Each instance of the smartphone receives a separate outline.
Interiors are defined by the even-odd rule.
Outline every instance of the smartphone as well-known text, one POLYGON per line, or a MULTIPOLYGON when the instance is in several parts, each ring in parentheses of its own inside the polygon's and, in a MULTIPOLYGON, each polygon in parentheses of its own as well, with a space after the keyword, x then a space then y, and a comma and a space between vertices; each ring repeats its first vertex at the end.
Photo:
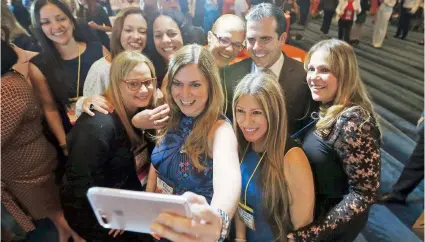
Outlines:
POLYGON ((88 198, 99 224, 105 228, 110 229, 117 229, 142 233, 150 233, 150 227, 152 223, 161 212, 169 212, 184 217, 191 218, 191 214, 188 202, 186 198, 182 196, 176 195, 160 194, 125 190, 99 187, 91 187, 87 193, 88 198))

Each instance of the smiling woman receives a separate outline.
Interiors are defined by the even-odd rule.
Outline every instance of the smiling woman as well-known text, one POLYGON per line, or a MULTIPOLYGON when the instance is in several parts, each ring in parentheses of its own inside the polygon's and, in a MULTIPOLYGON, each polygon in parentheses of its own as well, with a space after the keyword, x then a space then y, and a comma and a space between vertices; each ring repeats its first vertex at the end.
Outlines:
POLYGON ((155 107, 157 99, 156 92, 156 75, 152 64, 149 59, 140 53, 125 51, 118 55, 112 62, 110 84, 104 96, 115 108, 114 113, 104 114, 97 112, 94 118, 85 113, 79 118, 74 127, 67 137, 69 148, 69 162, 65 175, 62 192, 65 215, 71 226, 87 241, 151 241, 151 236, 127 232, 115 238, 99 225, 86 196, 87 190, 91 187, 96 186, 139 191, 143 190, 146 183, 141 183, 136 174, 146 174, 150 165, 147 136, 132 125, 130 119, 135 115, 136 111, 155 107))
POLYGON ((29 75, 36 92, 40 98, 46 119, 50 129, 47 132, 48 139, 65 155, 67 154, 66 146, 65 135, 72 127, 70 119, 74 118, 72 105, 83 93, 83 87, 86 76, 91 65, 98 59, 108 52, 99 42, 91 42, 81 30, 75 19, 72 15, 68 7, 62 2, 58 0, 38 0, 33 3, 32 16, 34 27, 34 32, 42 47, 41 53, 30 60, 29 75), (67 111, 69 111, 70 116, 67 116, 67 111))
MULTIPOLYGON (((217 67, 213 58, 208 50, 198 45, 188 45, 175 52, 170 61, 166 91, 165 100, 170 106, 170 119, 167 128, 160 133, 156 146, 152 154, 152 166, 149 174, 147 191, 176 194, 180 195, 187 191, 193 192, 203 196, 203 200, 209 203, 217 214, 221 210, 229 222, 234 213, 239 195, 241 178, 238 166, 238 159, 236 138, 229 121, 223 114, 224 97, 217 67)), ((223 219, 223 231, 228 231, 228 223, 223 219)), ((212 241, 218 241, 220 227, 212 241)))
POLYGON ((83 111, 91 115, 95 114, 88 108, 92 105, 95 110, 105 113, 111 112, 113 109, 112 105, 105 100, 101 95, 109 85, 109 74, 111 63, 113 58, 123 51, 126 50, 142 53, 146 45, 147 31, 147 23, 144 17, 141 9, 134 7, 124 9, 117 15, 114 26, 112 30, 111 41, 111 54, 101 58, 95 62, 94 62, 87 75, 83 91, 84 96, 76 102, 76 115, 80 116, 83 111))
POLYGON ((157 13, 149 20, 148 37, 148 54, 153 61, 158 74, 158 82, 160 87, 167 71, 167 66, 172 55, 184 45, 194 43, 195 41, 195 33, 192 25, 180 11, 165 10, 157 13))

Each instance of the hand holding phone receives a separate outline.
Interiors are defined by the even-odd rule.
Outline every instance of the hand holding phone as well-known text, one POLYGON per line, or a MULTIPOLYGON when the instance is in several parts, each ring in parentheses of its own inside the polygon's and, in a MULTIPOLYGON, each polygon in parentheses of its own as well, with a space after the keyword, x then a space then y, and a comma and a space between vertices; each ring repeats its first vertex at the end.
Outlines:
POLYGON ((184 196, 160 194, 132 191, 117 189, 97 187, 89 188, 87 195, 96 217, 100 225, 108 229, 115 229, 143 233, 150 233, 150 227, 154 220, 158 217, 160 213, 168 213, 191 219, 191 214, 188 202, 184 196))

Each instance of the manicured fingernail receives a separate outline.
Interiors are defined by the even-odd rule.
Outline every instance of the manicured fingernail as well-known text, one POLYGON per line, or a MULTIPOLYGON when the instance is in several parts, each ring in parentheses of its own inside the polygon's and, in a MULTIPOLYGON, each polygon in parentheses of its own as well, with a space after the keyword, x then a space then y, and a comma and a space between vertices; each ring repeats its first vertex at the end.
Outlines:
POLYGON ((155 233, 151 233, 151 234, 156 240, 160 240, 162 238, 160 236, 155 233))

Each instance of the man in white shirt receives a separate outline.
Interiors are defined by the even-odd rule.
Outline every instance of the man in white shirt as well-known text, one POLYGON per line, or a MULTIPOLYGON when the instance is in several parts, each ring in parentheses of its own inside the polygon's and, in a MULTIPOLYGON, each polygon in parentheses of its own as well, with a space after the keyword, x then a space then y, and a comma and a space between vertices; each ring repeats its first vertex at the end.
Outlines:
POLYGON ((227 67, 222 70, 222 78, 225 87, 227 99, 227 116, 232 119, 231 109, 231 105, 233 94, 233 90, 236 85, 246 74, 267 69, 274 73, 283 90, 285 95, 288 120, 288 133, 292 134, 303 127, 305 120, 311 112, 315 104, 312 100, 310 92, 306 82, 306 73, 301 63, 293 59, 286 56, 281 50, 287 39, 286 26, 286 20, 283 11, 275 5, 268 3, 262 3, 252 7, 246 16, 246 46, 249 58, 235 64, 227 67))
POLYGON ((397 0, 383 0, 383 1, 379 7, 379 9, 377 13, 376 20, 374 27, 372 44, 374 48, 381 48, 387 32, 387 28, 388 26, 389 20, 393 11, 393 8, 397 0))

